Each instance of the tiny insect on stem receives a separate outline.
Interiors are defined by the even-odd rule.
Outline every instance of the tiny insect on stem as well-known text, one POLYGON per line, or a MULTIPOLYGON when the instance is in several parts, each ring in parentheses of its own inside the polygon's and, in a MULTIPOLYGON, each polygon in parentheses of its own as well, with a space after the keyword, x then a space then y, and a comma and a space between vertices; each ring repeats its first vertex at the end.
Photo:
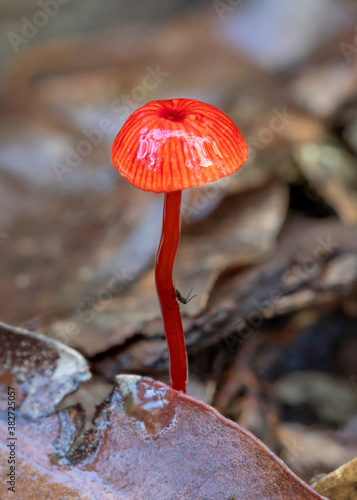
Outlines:
POLYGON ((187 297, 188 298, 183 297, 179 290, 177 289, 175 289, 176 293, 176 296, 180 303, 185 304, 189 303, 192 299, 196 297, 196 294, 194 295, 190 298, 190 296, 193 290, 193 288, 192 288, 189 293, 187 297))

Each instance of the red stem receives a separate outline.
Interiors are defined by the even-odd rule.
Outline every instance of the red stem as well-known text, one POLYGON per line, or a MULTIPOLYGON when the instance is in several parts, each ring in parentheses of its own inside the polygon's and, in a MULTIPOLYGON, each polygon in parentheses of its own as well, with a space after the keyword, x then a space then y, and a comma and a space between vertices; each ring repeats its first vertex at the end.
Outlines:
POLYGON ((159 299, 164 323, 164 327, 169 351, 170 373, 171 381, 173 389, 186 392, 187 374, 187 356, 183 329, 181 320, 179 303, 176 297, 176 290, 173 281, 173 269, 180 236, 181 222, 180 212, 182 191, 174 191, 176 192, 166 193, 165 197, 163 213, 163 222, 161 238, 156 261, 155 275, 157 292, 159 299))

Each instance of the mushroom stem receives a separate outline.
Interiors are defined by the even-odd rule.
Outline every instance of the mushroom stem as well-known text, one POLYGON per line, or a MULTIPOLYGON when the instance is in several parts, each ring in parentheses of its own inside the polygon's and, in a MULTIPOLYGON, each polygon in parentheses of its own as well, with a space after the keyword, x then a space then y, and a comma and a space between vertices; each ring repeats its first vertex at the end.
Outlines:
POLYGON ((156 287, 158 296, 160 303, 169 353, 170 375, 173 389, 186 392, 187 374, 187 356, 179 303, 176 297, 176 290, 173 281, 173 269, 180 236, 181 222, 180 210, 182 191, 175 191, 165 194, 163 214, 163 222, 161 238, 157 255, 155 273, 156 287))

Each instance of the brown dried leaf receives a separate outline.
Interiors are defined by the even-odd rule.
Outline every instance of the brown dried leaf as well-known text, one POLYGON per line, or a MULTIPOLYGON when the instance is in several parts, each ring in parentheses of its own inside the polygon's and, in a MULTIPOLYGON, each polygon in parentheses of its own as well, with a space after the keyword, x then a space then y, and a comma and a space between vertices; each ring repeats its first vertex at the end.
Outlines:
MULTIPOLYGON (((162 383, 135 376, 119 376, 111 394, 99 408, 94 421, 94 427, 70 447, 69 440, 73 439, 75 429, 79 429, 78 409, 72 407, 68 410, 65 418, 58 414, 37 422, 25 425, 18 429, 17 447, 22 450, 18 460, 18 480, 16 492, 21 500, 59 498, 64 495, 69 499, 113 500, 118 499, 142 499, 173 500, 178 498, 213 499, 313 499, 322 498, 299 479, 256 438, 245 430, 223 417, 210 407, 186 395, 174 391, 162 383)), ((6 447, 2 445, 2 452, 6 457, 6 447)))
POLYGON ((0 404, 3 411, 7 405, 7 386, 10 385, 16 389, 16 406, 21 415, 34 419, 53 413, 58 403, 68 394, 76 390, 82 381, 88 380, 91 376, 87 363, 81 355, 72 349, 60 343, 33 332, 18 328, 11 327, 0 322, 0 369, 1 385, 6 388, 0 395, 0 404))
POLYGON ((313 488, 322 495, 331 500, 352 500, 356 498, 357 490, 357 457, 324 477, 312 486, 313 488))

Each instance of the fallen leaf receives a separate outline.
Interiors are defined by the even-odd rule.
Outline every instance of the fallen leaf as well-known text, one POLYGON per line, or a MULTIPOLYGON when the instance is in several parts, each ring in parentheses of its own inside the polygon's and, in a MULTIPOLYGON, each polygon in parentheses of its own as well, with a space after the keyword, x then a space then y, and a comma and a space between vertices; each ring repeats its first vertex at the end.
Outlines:
POLYGON ((16 407, 22 416, 33 419, 54 413, 56 407, 66 395, 76 390, 82 381, 88 380, 91 376, 87 363, 81 355, 72 349, 60 343, 33 332, 0 323, 0 369, 1 385, 5 386, 5 391, 0 393, 0 404, 3 411, 7 405, 7 386, 15 387, 16 393, 16 407))
MULTIPOLYGON (((136 376, 118 376, 116 385, 111 393, 98 409, 91 430, 80 436, 81 418, 76 407, 68 408, 65 417, 62 413, 19 427, 17 446, 21 453, 18 458, 16 494, 23 500, 65 497, 69 499, 85 500, 143 499, 172 500, 179 498, 216 499, 314 499, 323 498, 299 479, 264 445, 250 433, 222 416, 212 408, 184 394, 176 392, 162 383, 136 376), (76 435, 78 440, 70 444, 76 435)), ((0 444, 4 459, 7 453, 6 445, 0 444)), ((2 444, 7 429, 1 426, 2 444)), ((4 495, 6 486, 4 481, 1 486, 4 495)))

